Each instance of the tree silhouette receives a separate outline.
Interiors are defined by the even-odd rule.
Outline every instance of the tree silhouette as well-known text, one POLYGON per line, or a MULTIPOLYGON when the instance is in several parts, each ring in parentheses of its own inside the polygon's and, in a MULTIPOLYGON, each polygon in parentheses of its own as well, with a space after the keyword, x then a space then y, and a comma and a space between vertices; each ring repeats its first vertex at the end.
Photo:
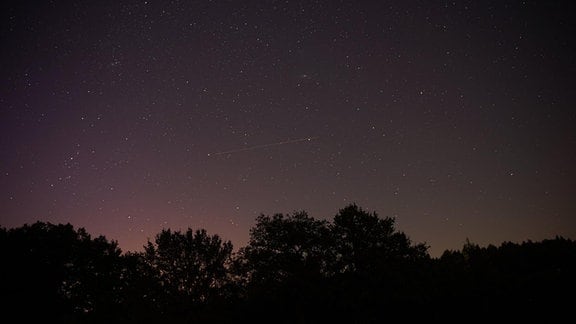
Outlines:
POLYGON ((280 282, 290 277, 305 275, 321 275, 326 274, 331 248, 330 234, 327 226, 327 222, 316 220, 303 212, 297 212, 290 215, 276 214, 272 217, 263 215, 258 217, 255 225, 250 231, 250 240, 247 246, 241 250, 240 254, 248 266, 249 281, 253 283, 263 283, 280 282))
POLYGON ((424 243, 412 245, 410 239, 402 232, 395 231, 395 219, 389 217, 381 218, 375 213, 370 213, 353 204, 340 210, 334 219, 331 229, 336 247, 338 272, 344 273, 349 272, 356 272, 361 273, 378 271, 390 264, 428 258, 427 247, 424 243))
POLYGON ((436 303, 454 305, 454 316, 464 316, 472 312, 480 319, 489 319, 496 315, 505 320, 533 320, 549 321, 561 318, 566 315, 575 299, 571 297, 576 287, 576 279, 572 273, 576 273, 576 242, 557 237, 553 240, 546 240, 536 243, 530 241, 519 244, 507 242, 498 247, 492 245, 481 247, 467 240, 461 251, 446 251, 438 261, 436 281, 439 285, 441 295, 436 298, 436 303))
POLYGON ((422 309, 428 288, 426 284, 426 272, 429 262, 426 244, 413 245, 408 237, 395 229, 395 220, 389 217, 381 218, 375 213, 366 212, 355 204, 351 204, 340 210, 330 227, 336 252, 335 273, 333 284, 335 290, 333 294, 335 309, 339 318, 349 321, 378 322, 393 319, 419 319, 418 315, 423 313, 408 311, 414 308, 422 309))
POLYGON ((161 301, 163 301, 165 292, 160 284, 157 273, 145 259, 144 253, 128 253, 122 256, 122 289, 121 294, 122 298, 121 303, 122 309, 116 322, 131 323, 158 323, 165 319, 163 315, 165 312, 161 301))
MULTIPOLYGON (((315 219, 302 212, 289 215, 277 214, 272 217, 261 215, 250 232, 250 240, 247 246, 241 250, 240 256, 246 270, 250 304, 267 305, 266 309, 283 315, 287 322, 299 322, 327 320, 325 313, 321 309, 331 309, 337 316, 334 320, 346 318, 352 321, 379 319, 368 312, 375 309, 366 305, 383 302, 382 291, 389 291, 393 286, 395 298, 399 295, 398 290, 407 286, 409 279, 421 279, 411 275, 415 272, 411 263, 429 259, 425 244, 412 245, 406 235, 395 230, 393 218, 380 218, 374 213, 367 213, 355 205, 350 205, 340 211, 332 223, 315 219), (303 313, 294 313, 292 309, 301 309, 303 313)), ((392 295, 387 293, 388 302, 392 295)))
POLYGON ((162 308, 173 316, 181 315, 186 312, 190 316, 201 307, 215 300, 226 297, 226 290, 229 278, 227 267, 230 260, 233 247, 231 242, 223 242, 218 235, 209 236, 205 230, 195 230, 189 229, 184 233, 177 231, 172 232, 169 228, 157 234, 154 243, 150 242, 145 246, 144 259, 154 273, 163 291, 163 300, 158 301, 162 308))
POLYGON ((63 321, 103 319, 116 312, 120 301, 121 271, 119 259, 121 251, 115 242, 109 242, 103 237, 91 238, 83 228, 76 230, 70 224, 60 225, 37 222, 37 223, 2 232, 0 250, 3 260, 3 265, 0 270, 0 277, 5 310, 25 322, 45 318, 59 319, 63 321))
POLYGON ((242 267, 247 289, 243 310, 246 322, 265 322, 274 315, 278 321, 295 323, 300 322, 305 318, 311 320, 323 302, 325 282, 324 278, 328 275, 329 264, 332 260, 333 245, 327 222, 314 219, 304 212, 296 212, 290 215, 276 214, 272 216, 261 215, 257 218, 255 226, 250 230, 250 239, 248 245, 241 249, 238 260, 242 267), (294 312, 295 308, 301 311, 294 312))
POLYGON ((259 216, 251 230, 249 244, 233 256, 232 244, 202 230, 184 232, 164 230, 145 246, 144 252, 122 254, 116 243, 101 236, 93 238, 83 229, 74 229, 72 225, 56 225, 41 222, 12 229, 0 228, 0 296, 4 318, 20 322, 54 321, 68 323, 176 323, 199 322, 222 323, 321 323, 332 322, 377 323, 396 320, 441 322, 458 320, 483 321, 495 319, 503 321, 556 321, 571 314, 576 287, 576 242, 559 237, 539 242, 506 243, 482 247, 467 240, 461 250, 445 252, 440 258, 430 259, 425 244, 413 244, 405 234, 396 230, 393 218, 383 218, 350 204, 338 212, 332 222, 315 219, 302 211, 287 215, 259 216))

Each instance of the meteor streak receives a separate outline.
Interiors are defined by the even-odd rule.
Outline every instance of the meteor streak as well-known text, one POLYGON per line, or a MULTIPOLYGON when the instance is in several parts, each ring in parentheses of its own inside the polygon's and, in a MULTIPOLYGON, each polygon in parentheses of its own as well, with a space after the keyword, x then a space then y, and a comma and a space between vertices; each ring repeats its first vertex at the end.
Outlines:
POLYGON ((278 142, 259 145, 244 148, 226 151, 211 153, 208 154, 208 156, 215 156, 227 154, 237 153, 247 151, 255 150, 265 148, 282 145, 308 141, 310 141, 320 138, 318 137, 305 137, 307 138, 302 138, 278 142))

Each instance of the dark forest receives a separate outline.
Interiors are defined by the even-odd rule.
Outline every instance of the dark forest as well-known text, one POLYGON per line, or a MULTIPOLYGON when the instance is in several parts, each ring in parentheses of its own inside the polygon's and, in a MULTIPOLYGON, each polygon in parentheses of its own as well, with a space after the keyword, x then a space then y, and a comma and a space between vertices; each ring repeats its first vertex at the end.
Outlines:
POLYGON ((314 219, 303 212, 258 217, 251 231, 248 245, 235 251, 231 243, 201 229, 181 231, 163 230, 139 252, 122 252, 116 242, 103 237, 93 237, 82 228, 40 222, 0 231, 2 313, 4 318, 12 318, 20 322, 45 321, 63 323, 322 323, 336 322, 357 323, 381 323, 393 320, 460 321, 469 322, 535 319, 548 321, 568 314, 573 304, 576 285, 576 242, 560 237, 539 242, 505 243, 498 246, 481 247, 469 241, 458 251, 445 251, 439 259, 430 257, 427 244, 412 242, 406 234, 397 230, 393 218, 380 217, 355 205, 347 205, 330 221, 314 219))

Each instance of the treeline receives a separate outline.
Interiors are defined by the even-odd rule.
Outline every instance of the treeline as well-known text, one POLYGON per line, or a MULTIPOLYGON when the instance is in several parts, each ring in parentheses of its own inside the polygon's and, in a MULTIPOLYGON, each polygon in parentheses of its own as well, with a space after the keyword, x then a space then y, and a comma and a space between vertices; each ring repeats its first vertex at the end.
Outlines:
POLYGON ((115 242, 102 237, 93 238, 83 229, 74 229, 72 225, 55 225, 41 222, 12 229, 0 229, 0 283, 2 316, 15 322, 104 323, 379 323, 393 320, 460 321, 477 322, 527 319, 549 321, 570 314, 575 301, 576 275, 576 242, 561 238, 539 242, 505 243, 500 246, 480 247, 469 242, 459 251, 447 251, 439 258, 430 258, 425 244, 415 244, 403 233, 396 230, 393 218, 382 218, 351 204, 341 210, 331 222, 315 219, 302 212, 286 215, 260 216, 251 231, 249 243, 234 254, 232 244, 202 230, 173 231, 163 230, 138 253, 122 253, 115 242))

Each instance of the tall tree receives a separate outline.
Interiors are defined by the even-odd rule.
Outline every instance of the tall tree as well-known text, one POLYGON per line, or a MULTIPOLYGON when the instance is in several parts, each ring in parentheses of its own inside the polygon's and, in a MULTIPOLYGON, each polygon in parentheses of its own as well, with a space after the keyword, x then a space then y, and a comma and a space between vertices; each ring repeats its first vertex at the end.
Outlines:
POLYGON ((427 293, 426 267, 429 259, 426 244, 413 244, 405 234, 395 229, 395 220, 389 217, 381 218, 375 213, 367 212, 353 204, 342 209, 334 218, 331 228, 336 254, 333 283, 335 288, 333 306, 338 318, 345 321, 377 322, 398 319, 420 320, 419 315, 424 313, 412 311, 416 309, 423 310, 427 293))
POLYGON ((321 315, 320 310, 327 294, 325 277, 329 276, 328 270, 333 248, 327 222, 315 219, 309 216, 304 212, 296 212, 290 215, 276 214, 272 216, 261 215, 257 219, 256 224, 250 231, 250 239, 248 245, 240 251, 239 258, 245 278, 248 284, 243 315, 246 322, 269 322, 272 317, 276 322, 287 323, 314 322, 313 318, 321 315))
POLYGON ((285 279, 295 276, 308 275, 321 275, 326 274, 329 255, 332 250, 327 222, 314 219, 305 212, 297 212, 290 215, 276 214, 272 216, 262 215, 257 218, 256 225, 250 231, 250 240, 248 244, 240 253, 247 267, 249 279, 252 283, 263 283, 280 282, 285 279))
POLYGON ((144 258, 156 275, 164 292, 164 308, 169 309, 179 307, 185 309, 204 305, 210 301, 225 297, 226 287, 228 280, 228 272, 227 267, 230 261, 233 246, 230 241, 225 242, 217 235, 208 235, 205 230, 195 230, 189 229, 183 233, 179 231, 172 231, 168 229, 157 234, 154 242, 149 242, 145 248, 144 258))
POLYGON ((337 253, 337 264, 339 272, 367 272, 379 270, 387 264, 420 259, 428 257, 426 244, 413 245, 408 237, 395 229, 395 220, 389 217, 381 218, 375 213, 370 213, 353 204, 340 210, 334 219, 331 229, 337 253))

